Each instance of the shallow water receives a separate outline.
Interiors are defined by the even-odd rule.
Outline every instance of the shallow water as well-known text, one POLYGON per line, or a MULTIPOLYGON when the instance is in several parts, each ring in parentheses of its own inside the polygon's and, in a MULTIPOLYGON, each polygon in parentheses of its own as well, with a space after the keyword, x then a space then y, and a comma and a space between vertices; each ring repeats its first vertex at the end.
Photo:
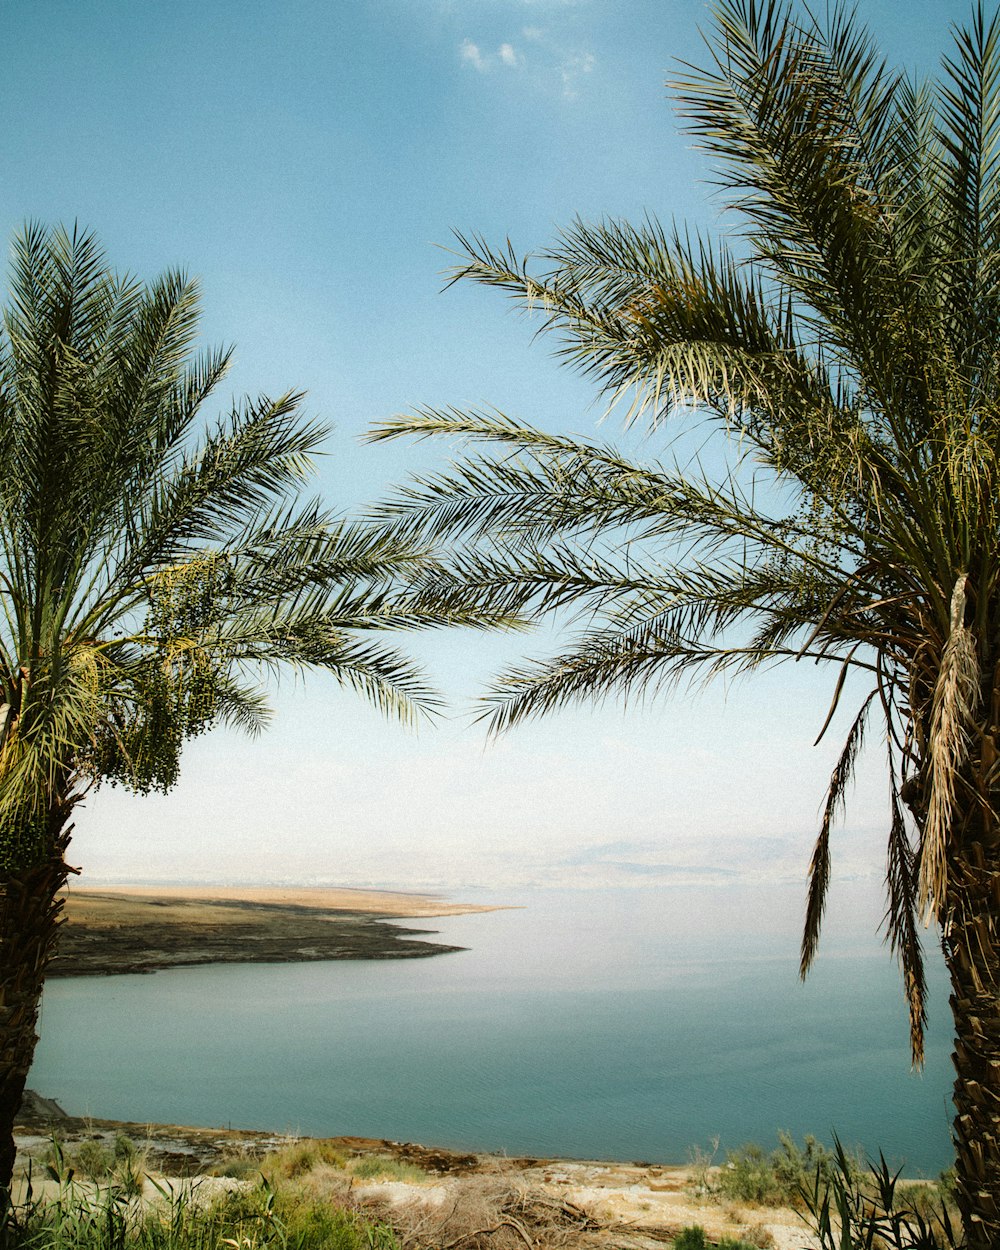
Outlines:
POLYGON ((801 911, 801 888, 770 887, 750 893, 714 887, 529 893, 515 900, 523 909, 416 922, 471 950, 430 959, 267 966, 227 965, 139 976, 53 981, 45 992, 42 1035, 30 1084, 74 1113, 117 1118, 407 1139, 465 1149, 677 1162, 719 1137, 719 1151, 750 1139, 773 1145, 777 1129, 862 1144, 917 1173, 935 1174, 950 1160, 950 1039, 944 973, 938 958, 931 959, 932 1005, 927 1067, 917 1076, 909 1068, 906 1017, 896 968, 870 931, 874 904, 867 896, 831 915, 829 940, 805 986, 798 979, 795 922, 801 911))

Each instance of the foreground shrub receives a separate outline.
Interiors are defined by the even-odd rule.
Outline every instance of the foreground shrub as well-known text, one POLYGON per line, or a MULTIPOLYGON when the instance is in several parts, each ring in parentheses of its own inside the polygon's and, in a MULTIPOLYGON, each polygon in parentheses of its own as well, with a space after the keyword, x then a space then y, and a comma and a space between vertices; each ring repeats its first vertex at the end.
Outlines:
POLYGON ((392 1180, 413 1183, 419 1183, 428 1180, 428 1174, 418 1166, 400 1161, 389 1156, 377 1155, 367 1155, 353 1160, 349 1165, 350 1172, 358 1179, 371 1179, 392 1180))
POLYGON ((704 1228, 697 1224, 683 1229, 673 1241, 673 1250, 707 1250, 708 1245, 704 1228))
POLYGON ((197 1184, 179 1189, 153 1181, 161 1199, 147 1206, 112 1187, 96 1189, 69 1181, 52 1200, 37 1200, 30 1190, 25 1203, 0 1212, 0 1250, 220 1250, 224 1247, 259 1250, 399 1250, 389 1226, 332 1205, 305 1202, 299 1194, 286 1199, 265 1182, 253 1188, 240 1188, 209 1202, 200 1202, 197 1184))
POLYGON ((693 1225, 685 1228, 677 1235, 672 1244, 672 1250, 759 1250, 752 1242, 738 1239, 725 1238, 717 1243, 708 1241, 703 1227, 699 1225, 693 1225))
MULTIPOLYGON (((761 1206, 801 1206, 801 1190, 813 1183, 818 1173, 822 1183, 829 1184, 835 1171, 835 1155, 813 1136, 807 1134, 801 1148, 788 1133, 778 1132, 779 1147, 769 1152, 757 1143, 748 1143, 736 1150, 728 1151, 722 1167, 713 1167, 713 1159, 718 1143, 717 1138, 710 1153, 696 1148, 691 1159, 692 1185, 695 1192, 728 1201, 761 1206)), ((845 1156, 854 1170, 860 1173, 863 1169, 863 1160, 859 1153, 845 1156)))
POLYGON ((299 1194, 292 1195, 279 1192, 274 1207, 274 1215, 284 1238, 274 1250, 399 1250, 393 1230, 387 1224, 364 1219, 355 1212, 334 1205, 327 1201, 309 1200, 299 1194))
POLYGON ((931 1201, 924 1186, 914 1187, 899 1184, 899 1171, 892 1173, 881 1154, 877 1164, 870 1162, 867 1175, 860 1175, 854 1161, 835 1139, 834 1172, 825 1180, 818 1171, 811 1187, 803 1187, 801 1196, 807 1212, 807 1221, 819 1238, 822 1250, 940 1250, 962 1250, 964 1243, 944 1200, 931 1201))
MULTIPOLYGON (((814 1137, 807 1134, 801 1148, 788 1133, 779 1132, 779 1147, 769 1153, 753 1142, 727 1154, 726 1161, 719 1173, 715 1185, 716 1192, 724 1199, 766 1206, 795 1206, 800 1204, 802 1190, 814 1183, 818 1175, 822 1185, 829 1185, 835 1173, 835 1155, 814 1137)), ((852 1175, 861 1171, 863 1165, 860 1156, 844 1153, 844 1160, 852 1175)))
POLYGON ((314 1172, 331 1169, 344 1171, 346 1179, 353 1177, 359 1180, 390 1180, 418 1183, 428 1180, 428 1174, 418 1166, 381 1154, 363 1155, 350 1159, 332 1142, 320 1139, 304 1139, 292 1142, 276 1151, 269 1153, 261 1160, 227 1159, 212 1169, 218 1174, 246 1177, 259 1172, 273 1185, 284 1179, 294 1181, 305 1179, 314 1172))
POLYGON ((307 1138, 292 1141, 278 1150, 268 1153, 259 1166, 260 1171, 272 1182, 278 1178, 292 1179, 305 1175, 321 1165, 336 1168, 344 1167, 347 1157, 328 1140, 307 1138))
POLYGON ((258 1157, 248 1154, 225 1155, 210 1166, 207 1170, 207 1175, 215 1177, 225 1177, 233 1179, 256 1181, 262 1174, 263 1161, 258 1157))
POLYGON ((85 1140, 73 1149, 65 1145, 54 1135, 42 1159, 48 1177, 62 1185, 70 1185, 76 1177, 105 1184, 117 1194, 133 1198, 141 1193, 145 1172, 146 1156, 126 1134, 119 1132, 111 1141, 98 1137, 85 1140))
POLYGON ((756 1250, 773 1250, 776 1244, 774 1235, 769 1228, 760 1223, 754 1223, 743 1228, 740 1233, 739 1241, 745 1243, 756 1250))

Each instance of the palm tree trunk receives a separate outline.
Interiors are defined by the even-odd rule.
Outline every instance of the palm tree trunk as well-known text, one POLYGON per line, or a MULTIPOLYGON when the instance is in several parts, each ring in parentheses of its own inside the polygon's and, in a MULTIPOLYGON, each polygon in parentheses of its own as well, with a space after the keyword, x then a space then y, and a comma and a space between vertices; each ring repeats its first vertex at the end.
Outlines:
POLYGON ((50 815, 52 824, 61 830, 51 843, 53 849, 48 861, 25 871, 0 877, 0 1196, 9 1192, 15 1157, 13 1129, 37 1042, 36 1026, 46 967, 54 948, 64 904, 60 894, 70 870, 63 857, 69 841, 69 830, 62 830, 69 809, 62 805, 50 815))
POLYGON ((951 1006, 955 1024, 954 1144, 956 1153, 957 1195, 969 1250, 996 1250, 1000 1245, 1000 1011, 1000 852, 976 842, 950 858, 942 942, 952 984, 951 1006))

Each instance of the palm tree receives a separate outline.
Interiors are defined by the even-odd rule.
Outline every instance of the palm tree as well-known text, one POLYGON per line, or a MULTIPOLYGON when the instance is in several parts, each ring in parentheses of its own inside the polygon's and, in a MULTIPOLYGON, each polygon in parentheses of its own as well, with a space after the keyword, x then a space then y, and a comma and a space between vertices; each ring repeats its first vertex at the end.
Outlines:
POLYGON ((401 488, 380 510, 400 539, 451 539, 449 566, 422 580, 423 602, 528 615, 574 611, 581 629, 558 655, 524 662, 499 676, 483 712, 497 731, 565 704, 806 658, 832 667, 833 709, 846 693, 856 699, 811 862, 801 969, 805 975, 815 954, 830 872, 830 836, 865 735, 875 722, 884 734, 888 783, 887 937, 902 966, 914 1061, 921 1061, 926 1002, 918 921, 936 921, 954 988, 958 1198, 971 1250, 1000 1246, 1000 30, 979 8, 954 38, 938 80, 920 86, 887 65, 855 17, 837 8, 825 24, 779 0, 720 0, 704 68, 685 66, 675 87, 690 130, 715 160, 715 173, 740 227, 729 247, 660 224, 576 223, 535 258, 460 236, 457 277, 499 287, 558 336, 558 353, 636 418, 714 430, 723 471, 636 464, 607 447, 531 429, 498 413, 424 410, 383 424, 372 437, 451 435, 492 447, 401 488))
POLYGON ((39 999, 59 920, 72 812, 90 788, 106 781, 142 792, 171 788, 184 741, 223 721, 256 733, 268 717, 258 674, 284 668, 325 670, 403 720, 433 711, 436 699, 410 661, 373 638, 374 631, 433 624, 442 618, 412 610, 402 585, 426 559, 420 547, 364 525, 338 521, 318 503, 299 498, 312 453, 326 436, 322 425, 301 419, 299 394, 245 401, 207 430, 200 429, 199 410, 227 372, 228 350, 193 354, 198 322, 198 285, 175 271, 148 285, 111 273, 93 237, 30 226, 15 240, 10 300, 0 331, 0 823, 0 1198, 8 1191, 14 1157, 11 1131, 34 1050, 39 999))

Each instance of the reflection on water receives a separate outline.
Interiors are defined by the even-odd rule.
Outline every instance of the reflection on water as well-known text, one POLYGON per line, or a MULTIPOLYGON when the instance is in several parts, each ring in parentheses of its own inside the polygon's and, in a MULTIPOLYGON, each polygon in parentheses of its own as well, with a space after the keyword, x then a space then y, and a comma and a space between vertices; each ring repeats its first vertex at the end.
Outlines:
POLYGON ((795 926, 803 904, 801 888, 770 887, 755 891, 699 888, 531 893, 514 899, 523 909, 416 922, 471 950, 426 960, 213 967, 139 976, 53 981, 46 991, 40 1044, 30 1083, 74 1113, 129 1119, 391 1137, 469 1149, 672 1162, 719 1136, 722 1149, 750 1139, 772 1144, 777 1128, 829 1138, 830 1131, 930 1175, 949 1163, 949 1026, 943 968, 932 959, 932 1023, 925 1072, 910 1073, 905 1010, 895 968, 871 931, 879 916, 876 896, 846 892, 831 914, 829 939, 807 984, 798 983, 795 926))

